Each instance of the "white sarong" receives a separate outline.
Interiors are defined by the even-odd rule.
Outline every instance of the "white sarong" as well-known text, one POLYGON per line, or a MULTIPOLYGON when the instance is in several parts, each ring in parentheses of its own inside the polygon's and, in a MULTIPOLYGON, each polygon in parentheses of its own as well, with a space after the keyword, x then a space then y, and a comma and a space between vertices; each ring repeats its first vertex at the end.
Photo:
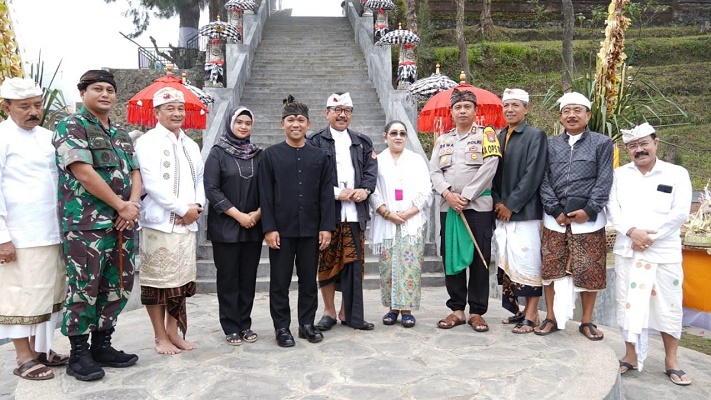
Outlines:
POLYGON ((683 270, 680 263, 662 264, 647 262, 642 259, 643 253, 634 252, 635 258, 615 256, 616 284, 616 316, 623 338, 626 342, 634 343, 638 359, 638 369, 641 371, 648 352, 648 333, 664 332, 679 340, 681 336, 682 320, 683 315, 682 304, 682 297, 683 270))
POLYGON ((538 287, 542 286, 541 275, 542 262, 541 257, 541 220, 523 221, 513 221, 505 222, 497 220, 494 233, 498 247, 499 266, 509 277, 515 283, 538 287))
POLYGON ((196 233, 190 231, 183 233, 168 233, 148 228, 141 228, 140 233, 141 267, 140 276, 141 285, 157 288, 175 288, 180 287, 196 279, 196 233))
POLYGON ((0 266, 0 286, 2 294, 0 298, 0 338, 21 338, 35 336, 35 351, 45 353, 50 350, 56 325, 61 316, 62 304, 66 295, 65 278, 66 274, 61 252, 61 244, 24 248, 16 248, 16 260, 0 266))

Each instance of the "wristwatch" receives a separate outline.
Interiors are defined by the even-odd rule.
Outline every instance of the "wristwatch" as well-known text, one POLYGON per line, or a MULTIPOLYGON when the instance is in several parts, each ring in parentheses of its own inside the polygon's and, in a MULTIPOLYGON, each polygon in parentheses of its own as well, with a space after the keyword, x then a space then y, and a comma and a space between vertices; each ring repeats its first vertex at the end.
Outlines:
POLYGON ((372 193, 372 191, 368 188, 364 188, 364 189, 366 192, 369 197, 372 193))

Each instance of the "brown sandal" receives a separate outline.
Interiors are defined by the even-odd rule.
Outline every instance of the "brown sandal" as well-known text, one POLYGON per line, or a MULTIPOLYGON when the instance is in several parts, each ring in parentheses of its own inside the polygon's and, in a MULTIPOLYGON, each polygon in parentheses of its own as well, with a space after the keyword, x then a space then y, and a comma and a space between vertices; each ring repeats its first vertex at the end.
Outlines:
POLYGON ((54 378, 53 372, 46 366, 39 362, 35 359, 31 359, 13 370, 13 374, 27 380, 45 380, 54 378), (50 374, 42 376, 41 374, 48 373, 50 374))
POLYGON ((472 314, 468 320, 468 324, 477 332, 486 332, 490 329, 488 325, 481 315, 477 314, 472 314))
POLYGON ((67 364, 69 360, 69 356, 57 353, 52 350, 50 350, 48 354, 44 353, 40 353, 36 360, 41 363, 48 367, 52 367, 61 366, 67 364))
POLYGON ((450 329, 457 326, 464 324, 465 321, 461 319, 456 315, 453 313, 443 319, 439 321, 438 322, 437 326, 441 329, 450 329))

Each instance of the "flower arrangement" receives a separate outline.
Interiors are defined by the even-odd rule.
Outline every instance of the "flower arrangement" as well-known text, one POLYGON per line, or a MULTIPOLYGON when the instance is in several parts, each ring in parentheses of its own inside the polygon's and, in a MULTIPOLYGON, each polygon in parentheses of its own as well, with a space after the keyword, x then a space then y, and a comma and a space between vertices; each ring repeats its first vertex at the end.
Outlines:
POLYGON ((683 241, 684 245, 702 247, 711 247, 711 191, 708 183, 700 197, 700 204, 698 210, 691 214, 687 222, 684 226, 686 230, 683 241))

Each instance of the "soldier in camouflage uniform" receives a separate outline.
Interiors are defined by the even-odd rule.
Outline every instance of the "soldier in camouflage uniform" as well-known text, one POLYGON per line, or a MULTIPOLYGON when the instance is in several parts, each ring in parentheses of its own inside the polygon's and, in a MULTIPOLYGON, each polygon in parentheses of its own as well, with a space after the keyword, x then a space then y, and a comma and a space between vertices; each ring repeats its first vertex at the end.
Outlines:
POLYGON ((116 100, 116 86, 112 73, 100 70, 90 70, 82 76, 78 85, 84 106, 79 112, 64 119, 58 124, 53 138, 59 175, 59 208, 64 240, 64 255, 68 280, 68 290, 62 327, 62 333, 68 336, 72 347, 67 373, 81 380, 95 380, 105 376, 101 366, 126 367, 135 364, 139 356, 114 349, 111 345, 111 338, 117 318, 127 301, 133 286, 134 260, 134 229, 138 220, 141 179, 131 140, 127 133, 109 121, 109 113, 116 100), (92 336, 89 347, 89 332, 92 336))

